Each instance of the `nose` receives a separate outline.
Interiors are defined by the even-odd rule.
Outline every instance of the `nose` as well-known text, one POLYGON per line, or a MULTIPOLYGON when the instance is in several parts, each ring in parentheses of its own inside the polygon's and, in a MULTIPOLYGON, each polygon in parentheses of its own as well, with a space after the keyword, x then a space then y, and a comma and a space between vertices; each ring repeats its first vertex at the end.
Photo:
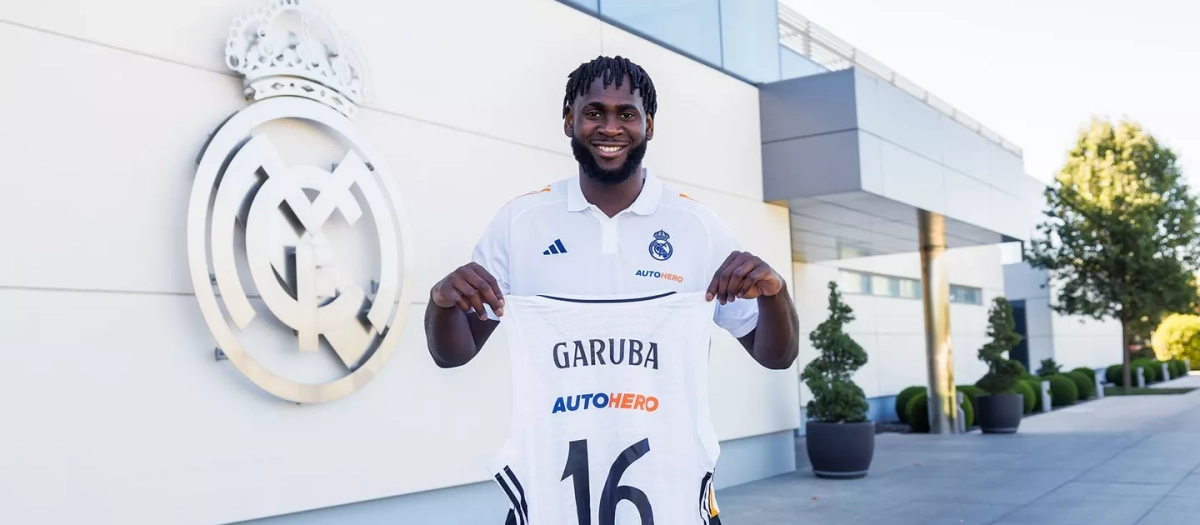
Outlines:
POLYGON ((615 137, 623 134, 624 131, 617 119, 615 117, 605 118, 604 123, 599 130, 600 133, 608 137, 615 137))

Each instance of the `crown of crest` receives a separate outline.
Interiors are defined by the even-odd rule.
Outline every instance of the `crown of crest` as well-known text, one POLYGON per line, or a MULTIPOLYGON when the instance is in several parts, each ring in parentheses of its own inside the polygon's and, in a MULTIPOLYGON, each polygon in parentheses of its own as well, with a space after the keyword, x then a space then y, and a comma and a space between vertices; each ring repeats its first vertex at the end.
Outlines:
POLYGON ((268 0, 265 4, 236 19, 231 26, 225 50, 227 66, 245 77, 246 97, 257 101, 276 96, 298 96, 312 99, 330 106, 348 116, 353 115, 370 94, 366 76, 367 70, 365 59, 348 36, 338 30, 330 18, 309 0, 268 0), (299 22, 298 33, 289 27, 289 19, 299 22))
POLYGON ((668 240, 670 236, 664 230, 660 230, 653 234, 654 238, 660 241, 664 241, 668 240))

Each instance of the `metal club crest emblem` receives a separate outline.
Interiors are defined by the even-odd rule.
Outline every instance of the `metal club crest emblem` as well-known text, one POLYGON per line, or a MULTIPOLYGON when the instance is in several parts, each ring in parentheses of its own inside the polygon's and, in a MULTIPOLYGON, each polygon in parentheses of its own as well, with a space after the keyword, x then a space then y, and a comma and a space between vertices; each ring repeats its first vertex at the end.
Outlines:
POLYGON ((395 183, 381 156, 351 122, 368 93, 365 62, 349 40, 307 0, 272 0, 233 22, 225 48, 227 66, 243 76, 250 105, 230 117, 214 132, 199 158, 188 210, 187 243, 191 278, 201 312, 221 351, 246 378, 277 397, 301 403, 328 402, 351 394, 377 375, 396 346, 410 303, 411 249, 407 218, 395 183))

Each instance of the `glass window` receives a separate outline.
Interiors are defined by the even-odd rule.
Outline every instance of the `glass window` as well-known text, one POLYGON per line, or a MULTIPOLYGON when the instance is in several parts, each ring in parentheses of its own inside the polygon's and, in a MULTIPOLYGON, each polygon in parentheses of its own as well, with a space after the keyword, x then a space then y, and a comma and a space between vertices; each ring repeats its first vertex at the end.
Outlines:
POLYGON ((950 285, 950 299, 952 303, 982 305, 982 290, 977 288, 967 287, 964 286, 950 285))
MULTIPOLYGON (((644 0, 600 0, 600 11, 604 18, 623 25, 634 31, 717 67, 721 67, 721 14, 718 0, 659 0, 651 2, 644 0)), ((772 34, 778 34, 776 28, 772 34)))
POLYGON ((559 0, 565 3, 572 5, 592 13, 596 13, 599 8, 599 0, 559 0))
POLYGON ((842 285, 844 292, 855 294, 871 294, 871 285, 870 276, 856 272, 843 270, 841 274, 842 285))
POLYGON ((883 296, 890 296, 892 287, 891 285, 892 278, 878 275, 873 275, 871 278, 871 288, 874 295, 883 296))
POLYGON ((922 298, 921 291, 920 281, 909 279, 902 279, 900 285, 900 297, 912 299, 918 299, 922 298))
POLYGON ((730 72, 755 82, 772 82, 780 79, 779 46, 779 27, 777 7, 777 0, 723 0, 720 4, 720 35, 721 39, 723 68, 730 72))
POLYGON ((829 70, 806 57, 782 45, 779 45, 779 52, 781 75, 781 79, 784 80, 823 73, 829 70))

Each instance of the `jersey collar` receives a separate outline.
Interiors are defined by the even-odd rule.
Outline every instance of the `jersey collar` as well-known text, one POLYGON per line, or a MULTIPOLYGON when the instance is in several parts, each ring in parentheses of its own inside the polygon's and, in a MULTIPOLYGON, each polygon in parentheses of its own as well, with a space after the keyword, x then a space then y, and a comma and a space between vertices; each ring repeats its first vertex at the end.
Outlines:
MULTIPOLYGON (((664 184, 645 168, 643 168, 645 180, 642 190, 628 209, 630 212, 641 215, 648 215, 653 214, 661 200, 664 188, 664 184)), ((581 174, 571 178, 568 184, 568 194, 567 203, 568 211, 575 212, 582 211, 594 207, 585 197, 582 192, 579 180, 581 174)))

